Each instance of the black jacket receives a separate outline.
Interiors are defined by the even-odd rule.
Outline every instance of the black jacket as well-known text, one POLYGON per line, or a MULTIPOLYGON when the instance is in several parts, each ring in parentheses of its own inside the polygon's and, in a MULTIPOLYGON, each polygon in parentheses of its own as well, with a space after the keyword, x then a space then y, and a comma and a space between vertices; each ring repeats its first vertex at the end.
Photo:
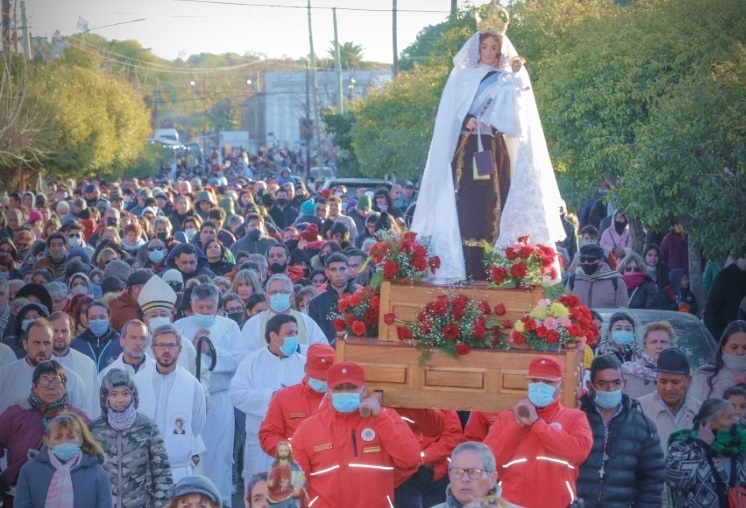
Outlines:
MULTIPOLYGON (((319 326, 325 334, 331 345, 334 345, 336 338, 336 331, 334 328, 334 317, 331 315, 338 313, 337 305, 339 300, 339 293, 328 283, 326 291, 312 298, 308 304, 309 310, 309 315, 319 326)), ((354 294, 359 287, 354 280, 350 280, 343 293, 354 294)))
POLYGON ((589 393, 581 397, 581 408, 586 414, 593 433, 594 443, 590 454, 580 468, 577 486, 578 496, 584 499, 586 508, 661 508, 665 471, 665 462, 656 427, 643 413, 638 401, 622 395, 622 411, 613 417, 609 424, 606 453, 609 457, 605 464, 603 477, 599 474, 602 468, 604 452, 604 422, 589 393))

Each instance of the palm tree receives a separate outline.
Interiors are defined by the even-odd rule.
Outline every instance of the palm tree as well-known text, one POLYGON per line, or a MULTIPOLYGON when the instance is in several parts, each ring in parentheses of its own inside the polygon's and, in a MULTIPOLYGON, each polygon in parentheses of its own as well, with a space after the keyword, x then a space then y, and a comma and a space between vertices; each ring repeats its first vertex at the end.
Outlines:
MULTIPOLYGON (((363 60, 363 56, 364 46, 350 42, 346 42, 341 44, 340 45, 340 60, 342 69, 351 70, 359 68, 361 63, 363 60)), ((327 50, 327 54, 329 54, 333 60, 335 57, 334 41, 331 41, 332 46, 327 50)))

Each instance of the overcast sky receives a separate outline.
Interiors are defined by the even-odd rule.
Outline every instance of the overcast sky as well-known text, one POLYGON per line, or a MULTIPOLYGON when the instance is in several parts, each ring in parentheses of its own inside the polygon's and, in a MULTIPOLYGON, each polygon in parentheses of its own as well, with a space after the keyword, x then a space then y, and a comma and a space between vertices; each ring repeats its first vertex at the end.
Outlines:
MULTIPOLYGON (((79 17, 87 21, 91 31, 109 39, 135 39, 162 58, 174 59, 202 52, 218 53, 231 52, 242 54, 249 52, 263 54, 269 58, 289 57, 296 58, 309 54, 308 21, 305 0, 207 0, 201 1, 167 0, 26 0, 28 20, 32 35, 51 36, 57 29, 64 35, 76 34, 79 17), (109 27, 103 26, 140 19, 146 20, 109 27)), ((311 0, 314 46, 317 55, 323 56, 334 38, 332 7, 336 7, 340 43, 353 42, 363 46, 366 60, 392 63, 392 0, 311 0)), ((417 33, 425 27, 445 21, 450 7, 450 0, 397 0, 398 16, 398 53, 414 41, 417 33), (436 12, 405 12, 408 10, 431 11, 436 12)), ((471 4, 482 5, 486 0, 472 0, 471 4)), ((465 5, 469 0, 459 0, 459 6, 465 5)))

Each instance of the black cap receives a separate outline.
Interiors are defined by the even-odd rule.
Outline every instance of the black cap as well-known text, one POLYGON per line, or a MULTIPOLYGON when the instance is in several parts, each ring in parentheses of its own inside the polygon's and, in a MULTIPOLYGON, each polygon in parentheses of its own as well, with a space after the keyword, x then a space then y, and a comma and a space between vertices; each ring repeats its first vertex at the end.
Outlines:
POLYGON ((599 245, 595 243, 582 245, 580 249, 580 258, 585 257, 599 259, 606 257, 603 248, 599 245))
POLYGON ((131 288, 133 285, 143 284, 147 283, 154 274, 150 271, 145 269, 138 269, 130 274, 127 280, 127 286, 131 288))
POLYGON ((403 185, 403 188, 409 187, 414 188, 414 185, 412 181, 408 180, 406 180, 403 185))
POLYGON ((681 374, 686 375, 690 375, 690 365, 684 352, 677 348, 669 348, 662 351, 659 356, 656 369, 657 372, 681 374))
POLYGON ((87 193, 91 193, 96 191, 97 189, 96 185, 94 184, 89 184, 84 188, 84 192, 87 193))
POLYGON ((115 192, 110 195, 109 200, 111 202, 118 200, 123 200, 121 193, 115 192))

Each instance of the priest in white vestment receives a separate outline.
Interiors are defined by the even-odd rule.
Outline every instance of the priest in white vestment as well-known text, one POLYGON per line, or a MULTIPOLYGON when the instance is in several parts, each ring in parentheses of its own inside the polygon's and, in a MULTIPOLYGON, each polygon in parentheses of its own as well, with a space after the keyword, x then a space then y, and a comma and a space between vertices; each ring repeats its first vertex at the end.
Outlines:
POLYGON ((306 357, 300 354, 297 323, 295 317, 287 314, 278 314, 270 319, 266 328, 266 347, 251 352, 240 364, 231 384, 231 398, 235 407, 246 414, 246 439, 244 453, 244 478, 247 483, 254 473, 270 470, 274 457, 269 456, 262 450, 259 439, 259 428, 268 411, 271 398, 275 392, 285 387, 300 383, 304 379, 306 357))

